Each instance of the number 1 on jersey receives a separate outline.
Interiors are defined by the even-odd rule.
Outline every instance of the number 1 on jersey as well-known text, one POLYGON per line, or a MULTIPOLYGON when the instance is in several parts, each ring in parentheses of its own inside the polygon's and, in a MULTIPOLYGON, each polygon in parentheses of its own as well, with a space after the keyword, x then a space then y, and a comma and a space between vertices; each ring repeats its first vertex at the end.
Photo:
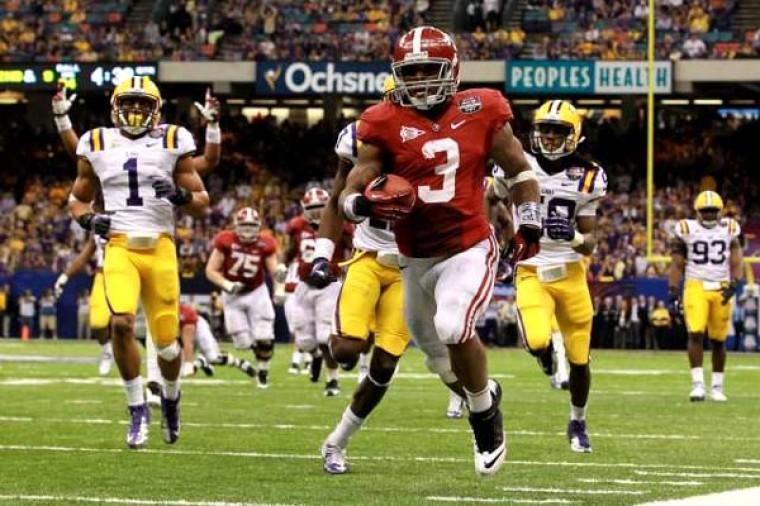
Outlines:
POLYGON ((128 172, 129 196, 126 200, 126 204, 129 206, 143 206, 143 199, 139 196, 138 189, 137 158, 129 158, 122 168, 128 172))

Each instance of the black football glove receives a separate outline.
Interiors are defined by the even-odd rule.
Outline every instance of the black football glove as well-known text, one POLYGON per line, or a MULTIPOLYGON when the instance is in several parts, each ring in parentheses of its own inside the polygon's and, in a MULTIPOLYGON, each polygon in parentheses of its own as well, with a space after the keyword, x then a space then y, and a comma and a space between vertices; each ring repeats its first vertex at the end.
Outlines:
POLYGON ((548 237, 554 240, 572 241, 575 235, 575 229, 569 218, 555 214, 546 219, 544 225, 548 237))
POLYGON ((311 271, 307 281, 308 285, 314 288, 320 289, 324 288, 337 279, 332 274, 329 260, 322 258, 316 258, 313 262, 311 271))
POLYGON ((91 213, 87 213, 77 220, 80 226, 84 229, 92 232, 100 237, 107 238, 111 223, 111 219, 109 215, 91 213))
POLYGON ((154 178, 152 186, 155 191, 156 198, 165 198, 175 206, 183 206, 191 202, 193 197, 191 192, 181 187, 177 186, 168 178, 154 178))
POLYGON ((734 279, 725 287, 721 290, 722 296, 722 304, 726 305, 729 301, 738 291, 740 283, 739 280, 734 279))

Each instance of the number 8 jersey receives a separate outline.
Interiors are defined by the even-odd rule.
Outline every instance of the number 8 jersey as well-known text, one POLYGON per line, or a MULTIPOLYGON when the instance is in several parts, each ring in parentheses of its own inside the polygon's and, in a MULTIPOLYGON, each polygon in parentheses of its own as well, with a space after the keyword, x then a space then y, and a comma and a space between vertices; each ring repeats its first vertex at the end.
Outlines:
POLYGON ((676 237, 683 241, 686 249, 686 280, 691 279, 710 282, 730 281, 730 254, 732 242, 740 235, 741 231, 739 224, 732 218, 722 218, 713 228, 704 227, 697 219, 687 219, 681 220, 676 224, 674 232, 676 237))
POLYGON ((104 196, 105 210, 111 217, 111 230, 117 233, 140 232, 153 232, 174 234, 174 206, 165 199, 156 198, 152 185, 155 178, 172 178, 178 158, 195 152, 196 147, 192 135, 185 128, 174 125, 160 125, 137 139, 126 138, 117 128, 97 128, 87 132, 80 138, 77 148, 77 155, 89 161, 100 182, 104 196))
MULTIPOLYGON (((544 170, 535 156, 525 152, 526 158, 534 170, 539 180, 543 220, 554 214, 568 217, 573 225, 578 217, 595 217, 599 201, 606 195, 607 180, 606 175, 602 167, 575 154, 560 159, 562 170, 551 174, 544 170)), ((520 265, 545 266, 581 261, 582 255, 574 250, 568 241, 554 240, 548 237, 545 230, 540 241, 540 252, 520 265)))

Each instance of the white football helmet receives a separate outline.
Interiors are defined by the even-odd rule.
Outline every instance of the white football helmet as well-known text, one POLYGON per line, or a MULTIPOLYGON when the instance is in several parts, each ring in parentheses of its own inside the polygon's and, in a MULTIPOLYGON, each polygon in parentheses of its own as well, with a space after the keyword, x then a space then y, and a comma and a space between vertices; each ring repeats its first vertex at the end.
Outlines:
POLYGON ((234 223, 235 231, 242 243, 249 243, 255 241, 258 237, 261 227, 261 220, 258 212, 254 209, 250 207, 244 207, 235 213, 234 223))
POLYGON ((330 196, 328 192, 322 188, 318 187, 314 187, 306 191, 300 202, 303 210, 304 217, 311 225, 319 225, 323 209, 325 208, 329 200, 330 196))

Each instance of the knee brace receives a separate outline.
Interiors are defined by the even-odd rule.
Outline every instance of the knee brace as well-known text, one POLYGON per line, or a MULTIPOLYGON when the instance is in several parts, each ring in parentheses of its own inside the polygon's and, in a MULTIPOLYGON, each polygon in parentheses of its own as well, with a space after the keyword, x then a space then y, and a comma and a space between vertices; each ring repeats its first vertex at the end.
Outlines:
POLYGON ((181 348, 178 341, 174 340, 170 345, 157 349, 157 355, 162 359, 167 362, 171 362, 179 356, 181 352, 181 348))
POLYGON ((274 349, 274 342, 270 340, 263 341, 257 341, 254 351, 256 358, 260 360, 268 360, 272 357, 274 349))
POLYGON ((376 354, 372 358, 369 372, 367 376, 370 382, 379 387, 386 387, 390 385, 397 368, 398 360, 390 357, 391 356, 379 356, 376 354))
POLYGON ((446 357, 426 357, 425 364, 429 371, 435 374, 438 374, 444 383, 447 384, 456 383, 457 378, 452 369, 449 357, 445 356, 446 357))
POLYGON ((176 340, 179 333, 179 323, 176 314, 172 313, 164 313, 155 317, 153 323, 154 341, 159 348, 165 347, 176 340))

